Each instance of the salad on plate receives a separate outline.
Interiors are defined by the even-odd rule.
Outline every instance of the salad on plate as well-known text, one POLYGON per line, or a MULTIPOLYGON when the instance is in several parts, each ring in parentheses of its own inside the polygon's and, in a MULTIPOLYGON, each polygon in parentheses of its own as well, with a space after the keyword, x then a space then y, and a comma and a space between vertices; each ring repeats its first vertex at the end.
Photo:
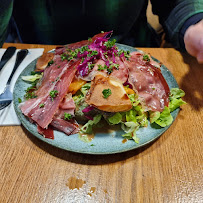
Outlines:
POLYGON ((170 89, 166 81, 161 72, 161 64, 153 60, 150 54, 136 51, 132 52, 126 50, 118 49, 114 39, 110 40, 113 31, 109 32, 102 32, 86 40, 56 48, 53 52, 45 53, 37 60, 36 69, 27 76, 22 76, 22 80, 27 81, 32 84, 26 91, 23 101, 19 100, 19 107, 22 112, 31 122, 36 124, 38 133, 42 135, 46 138, 54 139, 54 129, 69 135, 78 133, 83 135, 92 134, 96 128, 102 128, 103 125, 119 125, 123 132, 123 137, 127 139, 131 139, 138 143, 139 141, 135 133, 141 128, 146 127, 150 124, 154 123, 162 127, 168 126, 174 121, 170 113, 185 103, 181 98, 185 95, 184 91, 178 88, 174 88, 170 89))

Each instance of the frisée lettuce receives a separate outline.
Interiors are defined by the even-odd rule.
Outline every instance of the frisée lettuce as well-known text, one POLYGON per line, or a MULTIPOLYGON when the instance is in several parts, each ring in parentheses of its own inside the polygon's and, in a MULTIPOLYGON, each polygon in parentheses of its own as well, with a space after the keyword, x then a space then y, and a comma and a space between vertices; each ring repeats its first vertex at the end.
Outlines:
MULTIPOLYGON (((185 95, 184 91, 178 88, 172 88, 170 92, 169 103, 169 107, 165 106, 164 110, 161 112, 145 111, 140 102, 137 94, 129 94, 128 96, 132 104, 132 108, 128 111, 124 112, 109 113, 100 111, 98 111, 93 107, 89 108, 85 101, 85 96, 90 88, 91 83, 86 83, 81 89, 78 94, 73 97, 76 105, 76 116, 77 114, 77 105, 84 109, 85 108, 94 109, 94 117, 90 118, 83 126, 80 130, 81 133, 89 134, 93 133, 93 126, 96 126, 101 120, 105 120, 108 125, 120 125, 121 129, 125 132, 122 136, 126 139, 131 139, 138 143, 139 143, 139 139, 136 134, 136 131, 141 127, 147 127, 149 122, 151 123, 155 123, 161 127, 165 127, 170 125, 173 121, 173 117, 170 113, 182 105, 187 103, 180 98, 185 95)), ((80 109, 80 114, 81 112, 84 117, 85 115, 80 109)), ((89 111, 84 112, 90 112, 89 111)))
POLYGON ((182 105, 187 103, 180 98, 184 96, 185 96, 185 92, 182 90, 178 88, 172 88, 170 92, 169 100, 170 98, 169 106, 170 112, 174 111, 176 109, 182 105))

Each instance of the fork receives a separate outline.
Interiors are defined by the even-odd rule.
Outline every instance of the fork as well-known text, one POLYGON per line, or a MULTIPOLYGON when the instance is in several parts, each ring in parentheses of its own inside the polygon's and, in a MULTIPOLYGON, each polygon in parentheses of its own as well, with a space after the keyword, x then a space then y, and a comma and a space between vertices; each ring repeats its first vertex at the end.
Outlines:
POLYGON ((10 84, 14 74, 18 67, 21 63, 28 53, 28 50, 27 49, 24 49, 20 50, 17 54, 16 61, 14 67, 10 76, 7 82, 3 92, 0 96, 0 110, 1 110, 6 107, 12 102, 13 96, 10 90, 10 84))
POLYGON ((0 72, 1 70, 4 66, 11 58, 14 54, 16 50, 16 47, 8 47, 4 53, 1 59, 0 64, 0 72))

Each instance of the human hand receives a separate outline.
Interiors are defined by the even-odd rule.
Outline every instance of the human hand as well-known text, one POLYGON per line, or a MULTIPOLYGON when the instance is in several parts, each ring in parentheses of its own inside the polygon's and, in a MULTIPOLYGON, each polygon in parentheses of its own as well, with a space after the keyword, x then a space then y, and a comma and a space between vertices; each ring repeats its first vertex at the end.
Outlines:
POLYGON ((188 53, 193 56, 196 57, 198 62, 202 64, 203 64, 203 20, 201 20, 201 21, 194 25, 192 25, 187 29, 185 33, 184 38, 185 47, 188 53))

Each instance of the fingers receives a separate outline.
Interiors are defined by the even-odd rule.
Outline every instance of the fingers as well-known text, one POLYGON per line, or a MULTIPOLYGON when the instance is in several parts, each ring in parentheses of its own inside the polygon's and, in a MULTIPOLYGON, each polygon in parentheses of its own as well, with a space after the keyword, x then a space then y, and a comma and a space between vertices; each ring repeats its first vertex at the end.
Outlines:
POLYGON ((198 63, 203 64, 203 51, 202 53, 198 53, 197 55, 197 59, 198 63))
POLYGON ((198 23, 189 27, 186 31, 184 37, 185 47, 188 53, 193 56, 196 57, 199 63, 203 63, 203 20, 198 23))

